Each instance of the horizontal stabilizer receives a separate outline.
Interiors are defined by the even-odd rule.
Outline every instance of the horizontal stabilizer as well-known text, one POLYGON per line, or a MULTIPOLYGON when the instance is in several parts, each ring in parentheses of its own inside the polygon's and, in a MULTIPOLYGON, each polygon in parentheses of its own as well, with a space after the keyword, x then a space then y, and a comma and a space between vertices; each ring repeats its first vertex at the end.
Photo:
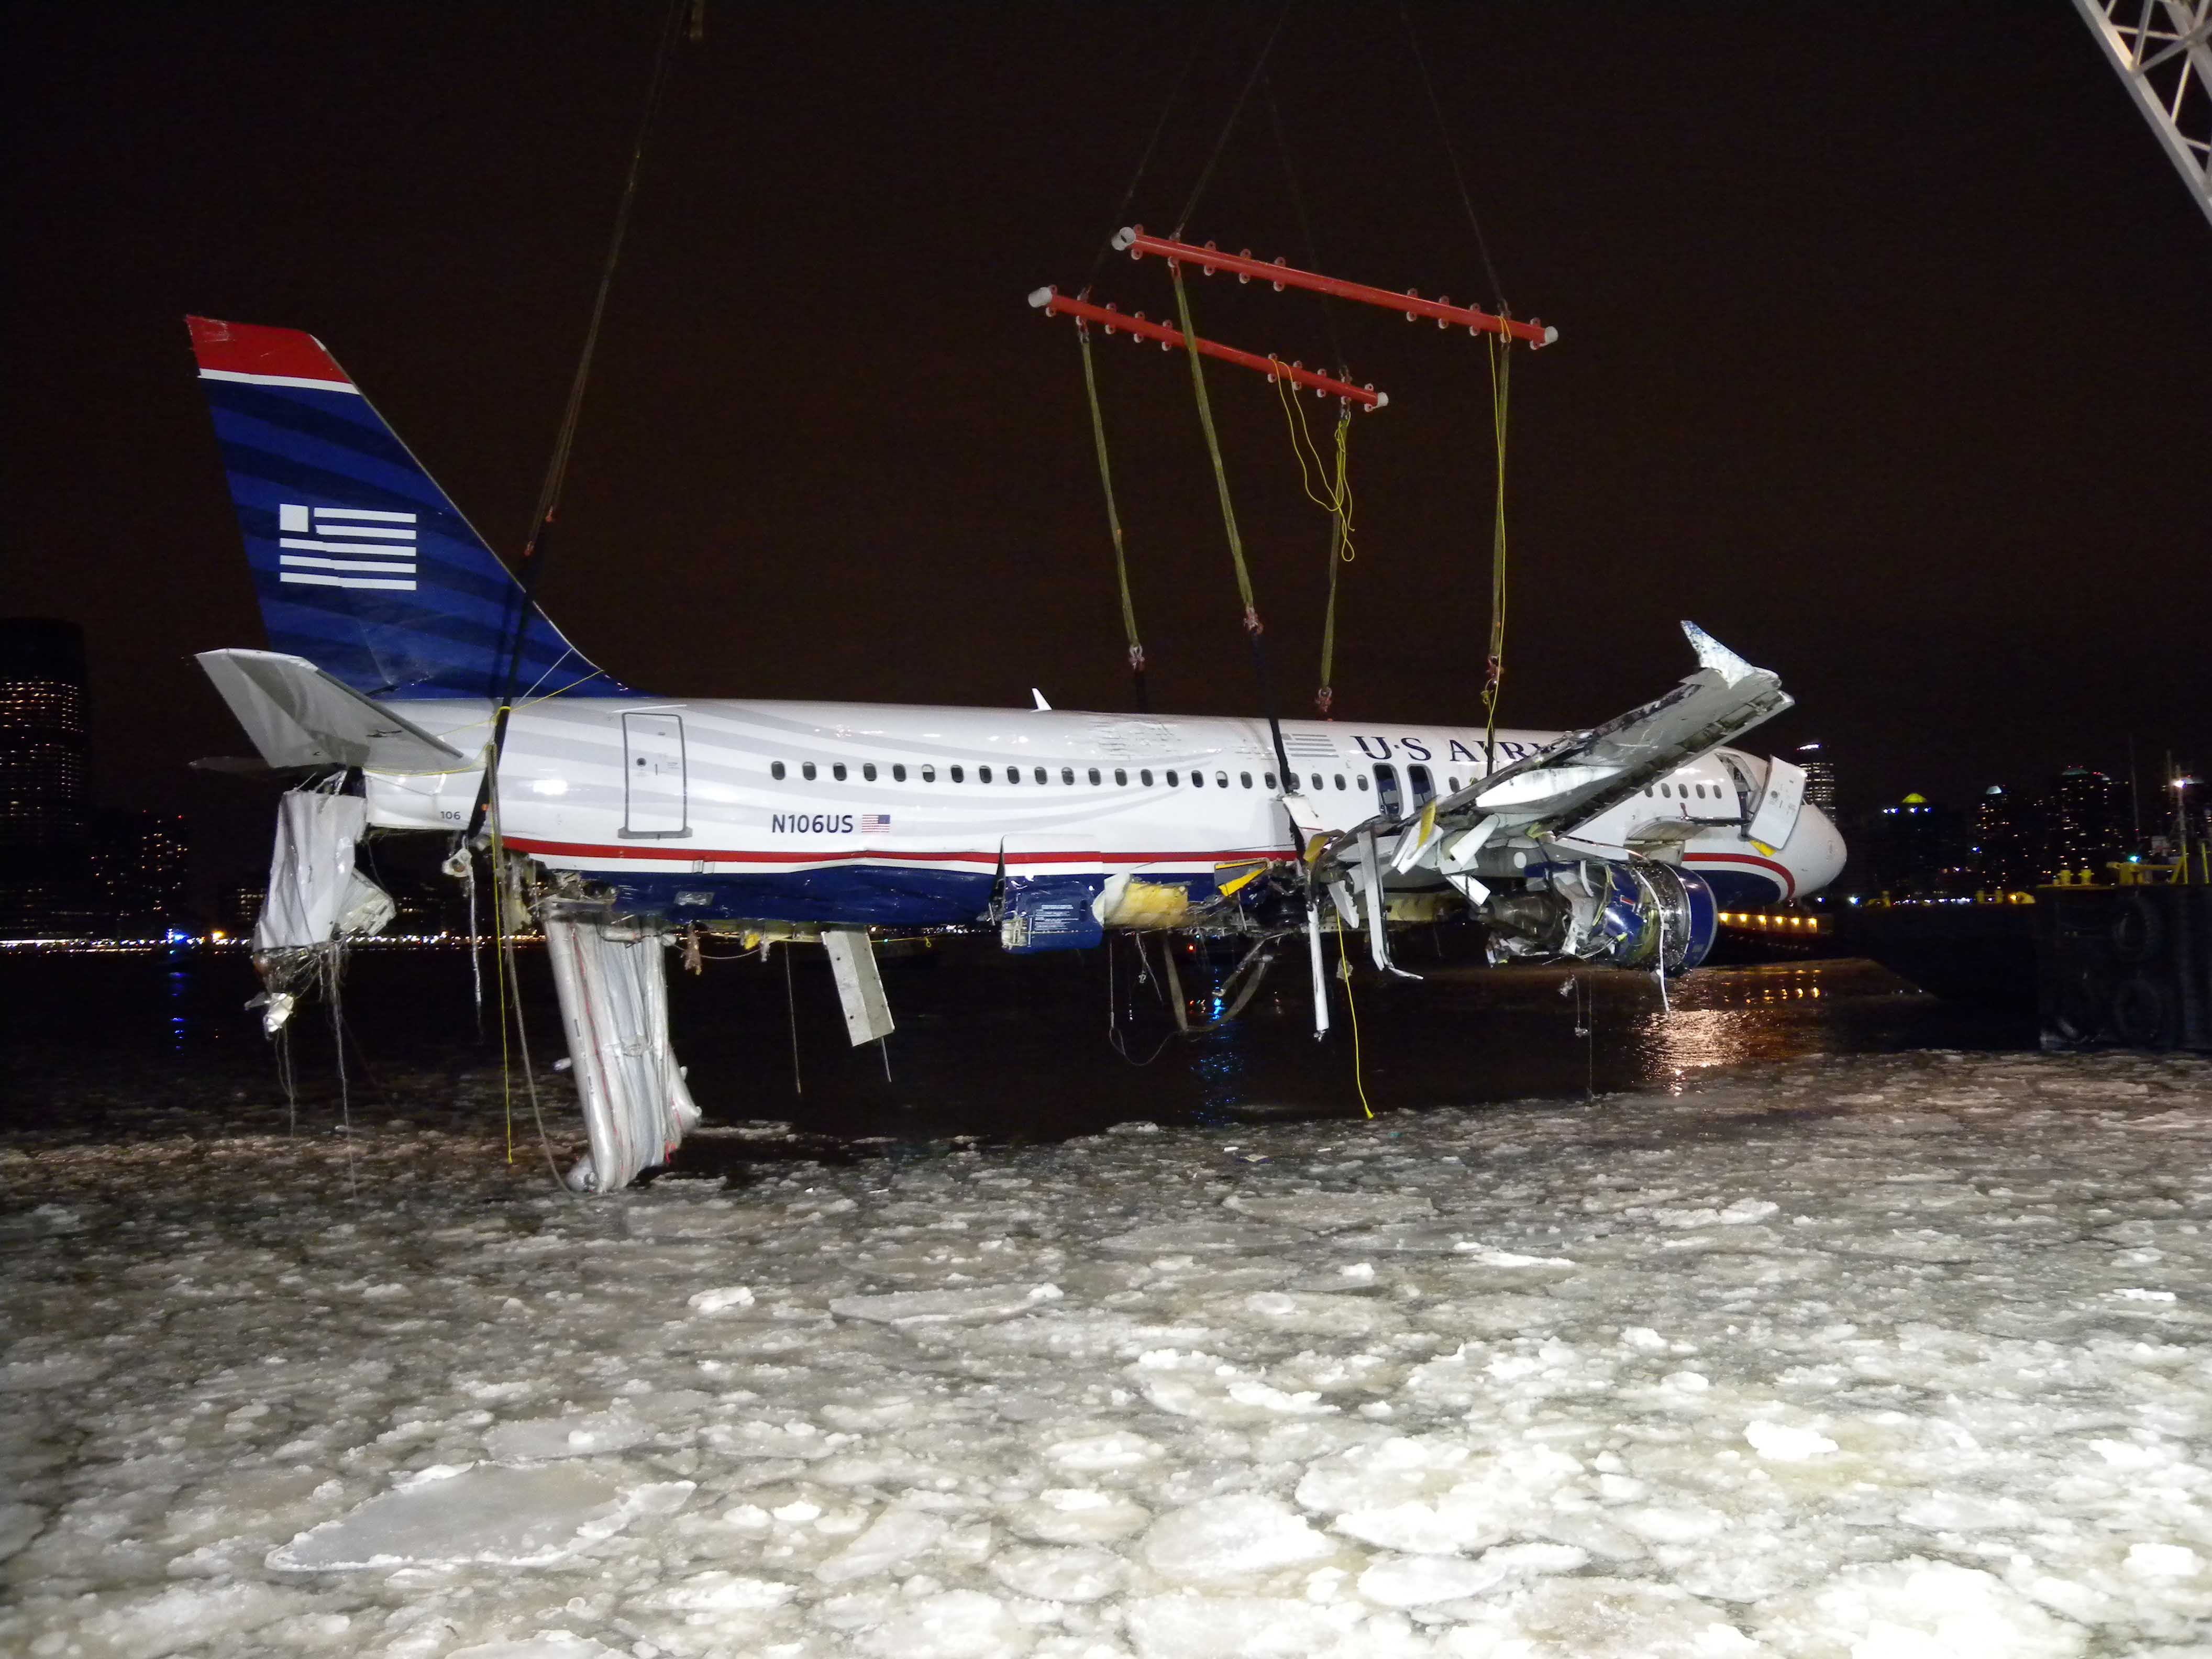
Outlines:
POLYGON ((360 768, 389 773, 446 773, 467 763, 461 752, 361 695, 301 657, 266 652, 231 648, 200 653, 198 659, 266 763, 278 769, 324 765, 360 768))

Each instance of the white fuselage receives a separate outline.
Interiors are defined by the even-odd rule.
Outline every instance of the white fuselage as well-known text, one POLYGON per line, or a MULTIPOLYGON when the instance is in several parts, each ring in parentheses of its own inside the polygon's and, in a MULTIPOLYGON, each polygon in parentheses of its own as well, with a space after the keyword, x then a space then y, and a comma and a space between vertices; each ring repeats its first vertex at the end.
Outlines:
MULTIPOLYGON (((1220 872, 1297 854, 1267 723, 1234 718, 785 702, 561 698, 522 707, 512 716, 502 759, 498 822, 507 844, 547 866, 616 884, 644 907, 775 920, 943 923, 974 920, 1000 875, 1099 872, 1111 884, 1117 877, 1209 888, 1220 872)), ((1582 841, 1620 843, 1656 818, 1692 824, 1681 855, 1729 902, 1796 898, 1833 878, 1843 856, 1833 826, 1808 807, 1784 847, 1764 850, 1744 840, 1740 787, 1754 792, 1765 763, 1719 750, 1577 829, 1582 841)), ((1480 728, 1287 720, 1281 726, 1303 823, 1334 830, 1455 791, 1487 772, 1480 728)), ((392 828, 458 830, 470 819, 481 778, 473 768, 441 775, 367 775, 372 822, 392 828)), ((406 717, 465 753, 480 752, 491 729, 488 704, 410 701, 406 717)), ((1555 734, 1516 730, 1496 734, 1496 765, 1504 767, 1555 734)))

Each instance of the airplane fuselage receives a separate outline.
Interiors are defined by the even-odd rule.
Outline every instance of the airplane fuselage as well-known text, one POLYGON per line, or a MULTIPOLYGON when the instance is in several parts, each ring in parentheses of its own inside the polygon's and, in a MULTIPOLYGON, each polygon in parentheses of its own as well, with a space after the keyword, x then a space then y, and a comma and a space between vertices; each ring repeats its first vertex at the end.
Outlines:
MULTIPOLYGON (((1297 856, 1267 723, 1237 718, 823 702, 596 698, 526 703, 511 718, 501 767, 500 832, 512 849, 615 889, 625 908, 671 917, 951 926, 977 920, 1001 878, 1098 877, 1097 917, 1106 926, 1176 925, 1158 892, 1176 887, 1198 903, 1255 864, 1297 856)), ((1682 859, 1729 904, 1782 901, 1826 884, 1842 859, 1834 828, 1808 807, 1784 848, 1759 848, 1741 833, 1761 762, 1725 749, 1687 764, 1577 830, 1584 841, 1626 842, 1658 820, 1678 823, 1682 859)), ((1290 720, 1281 728, 1304 823, 1334 831, 1413 808, 1488 775, 1487 746, 1480 727, 1290 720)), ((481 781, 474 769, 436 775, 367 775, 372 822, 389 828, 455 830, 468 823, 481 781)), ((406 718, 465 753, 480 752, 490 726, 488 703, 408 701, 406 718)), ((1557 734, 1515 729, 1496 734, 1498 768, 1536 750, 1557 734)), ((1437 877, 1414 872, 1402 885, 1436 884, 1437 877)))

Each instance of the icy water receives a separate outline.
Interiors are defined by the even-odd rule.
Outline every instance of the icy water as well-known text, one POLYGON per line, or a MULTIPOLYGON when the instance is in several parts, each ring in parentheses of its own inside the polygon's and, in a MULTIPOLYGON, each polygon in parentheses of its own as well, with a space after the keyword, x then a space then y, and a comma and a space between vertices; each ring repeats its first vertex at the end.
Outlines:
MULTIPOLYGON (((406 1045, 373 1028, 409 998, 362 975, 352 1009, 380 1077, 356 1085, 352 1136, 336 1134, 327 1094, 305 1098, 296 1134, 257 1048, 210 1034, 150 1035, 118 1008, 106 1049, 71 1054, 65 1006, 14 1028, 25 1079, 0 1158, 0 1653, 39 1656, 391 1655, 455 1659, 858 1655, 877 1659, 1215 1659, 1215 1656, 1807 1656, 1817 1659, 2212 1653, 2212 1065, 2200 1059, 1893 1048, 1942 1023, 1924 1000, 1783 973, 1691 981, 1670 1018, 1600 993, 1600 1059, 1637 1082, 1586 1103, 1565 1060, 1528 1060, 1547 1098, 1493 1099, 1488 1087, 1564 1005, 1550 982, 1429 989, 1462 1014, 1457 1078, 1418 1046, 1386 1089, 1476 1103, 1319 1121, 1274 1119, 1284 1035, 1255 1024, 1249 1094, 1212 1098, 1188 1050, 1141 1073, 1176 1125, 962 1146, 908 1136, 858 1146, 769 1125, 763 1100, 724 1096, 712 1168, 595 1201, 568 1198, 505 1151, 497 1074, 450 1029, 431 973, 406 1045)), ((1054 1123, 1106 1094, 1097 1029, 1061 1054, 1054 1123)), ((969 1088, 1046 1063, 1012 1024, 969 1088)), ((929 1103, 915 1114, 1003 1132, 1006 1109, 929 1103)), ((694 1079, 735 1060, 700 1035, 694 1079)))

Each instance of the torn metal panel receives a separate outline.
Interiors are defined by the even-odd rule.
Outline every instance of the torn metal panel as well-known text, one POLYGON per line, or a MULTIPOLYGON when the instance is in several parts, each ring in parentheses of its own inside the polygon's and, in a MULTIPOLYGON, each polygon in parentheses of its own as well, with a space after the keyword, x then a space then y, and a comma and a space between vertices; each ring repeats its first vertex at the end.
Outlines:
POLYGON ((591 1150, 566 1176, 575 1190, 608 1192, 625 1187, 645 1170, 664 1164, 699 1116, 669 1042, 664 936, 613 929, 604 912, 548 908, 543 921, 575 1082, 591 1150))
POLYGON ((321 947, 343 938, 378 933, 395 914, 392 899, 356 869, 355 846, 366 825, 367 803, 362 798, 313 790, 289 791, 280 800, 266 899, 252 933, 256 955, 321 947))
POLYGON ((831 964, 850 1041, 855 1047, 888 1036, 896 1027, 873 951, 873 940, 865 927, 823 926, 820 931, 822 942, 831 964))

